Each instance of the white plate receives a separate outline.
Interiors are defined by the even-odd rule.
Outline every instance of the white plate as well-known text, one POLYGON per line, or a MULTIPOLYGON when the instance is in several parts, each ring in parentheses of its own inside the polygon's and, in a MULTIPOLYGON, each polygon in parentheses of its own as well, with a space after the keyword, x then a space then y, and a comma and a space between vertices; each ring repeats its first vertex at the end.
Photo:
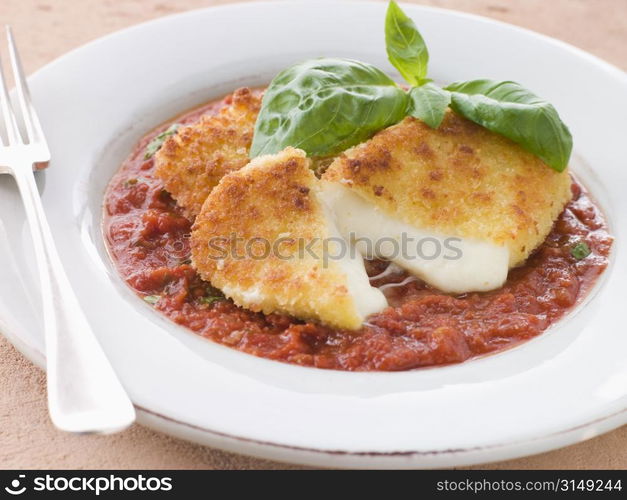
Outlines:
MULTIPOLYGON (((431 77, 444 81, 485 77, 517 80, 554 103, 574 133, 578 163, 575 168, 607 212, 616 239, 611 267, 589 300, 550 332, 507 352, 453 366, 398 373, 350 373, 303 368, 257 358, 207 341, 159 316, 131 292, 118 277, 106 255, 100 228, 102 196, 107 182, 137 139, 165 119, 242 85, 260 85, 292 62, 315 56, 350 56, 392 70, 385 57, 383 30, 385 3, 316 2, 275 4, 253 3, 195 11, 154 21, 100 39, 48 65, 30 78, 32 92, 50 141, 53 159, 50 170, 38 175, 46 208, 66 269, 99 338, 138 409, 140 422, 168 433, 221 448, 274 459, 330 466, 405 467, 452 466, 503 459, 535 453, 589 438, 627 422, 627 338, 625 312, 627 256, 622 238, 627 230, 627 171, 624 152, 627 129, 627 75, 572 47, 540 35, 475 16, 410 5, 404 6, 422 31, 431 52, 431 77)), ((44 364, 39 301, 30 243, 12 180, 3 175, 0 186, 0 329, 36 364, 44 364)))

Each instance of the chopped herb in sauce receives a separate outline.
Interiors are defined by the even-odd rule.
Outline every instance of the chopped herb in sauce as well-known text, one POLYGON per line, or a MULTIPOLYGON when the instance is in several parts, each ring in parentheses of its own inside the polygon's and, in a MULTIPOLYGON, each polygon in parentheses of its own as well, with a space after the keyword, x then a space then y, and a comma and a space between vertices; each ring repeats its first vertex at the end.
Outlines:
POLYGON ((158 194, 157 196, 159 200, 160 201, 164 203, 169 203, 173 201, 173 200, 170 194, 167 190, 163 189, 161 189, 158 194))
POLYGON ((143 297, 144 301, 152 305, 154 305, 160 300, 161 296, 157 295, 150 295, 143 297))
POLYGON ((166 139, 170 136, 174 135, 177 131, 181 124, 174 123, 167 129, 156 136, 150 141, 146 147, 144 157, 145 160, 149 159, 159 150, 166 139))
POLYGON ((570 251, 571 255, 577 260, 581 260, 587 257, 592 252, 588 245, 584 242, 579 242, 572 247, 570 251))
POLYGON ((211 304, 217 301, 225 300, 223 296, 215 296, 211 295, 213 296, 205 296, 201 297, 198 299, 200 303, 205 304, 211 304))

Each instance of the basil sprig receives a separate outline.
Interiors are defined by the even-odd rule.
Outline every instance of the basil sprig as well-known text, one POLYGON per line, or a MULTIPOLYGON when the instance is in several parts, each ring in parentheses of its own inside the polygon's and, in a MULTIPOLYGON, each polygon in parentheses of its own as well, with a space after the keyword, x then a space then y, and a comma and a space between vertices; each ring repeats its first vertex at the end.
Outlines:
POLYGON ((442 89, 427 78, 429 55, 424 40, 413 22, 395 2, 390 1, 385 20, 386 47, 389 60, 412 87, 406 92, 375 66, 353 60, 324 58, 306 61, 284 70, 273 80, 265 93, 256 126, 250 156, 277 152, 288 146, 299 147, 312 156, 330 156, 366 140, 377 131, 394 124, 409 114, 433 128, 439 127, 449 106, 457 113, 494 132, 507 137, 540 158, 550 167, 560 172, 566 168, 572 151, 572 136, 553 106, 517 83, 509 81, 476 80, 454 83, 442 89))
POLYGON ((389 77, 372 65, 348 59, 320 58, 297 64, 283 71, 273 79, 263 97, 261 110, 256 122, 253 141, 250 152, 250 157, 279 152, 287 146, 299 148, 314 156, 328 156, 344 150, 367 139, 374 133, 399 121, 405 116, 408 98, 406 93, 389 77))

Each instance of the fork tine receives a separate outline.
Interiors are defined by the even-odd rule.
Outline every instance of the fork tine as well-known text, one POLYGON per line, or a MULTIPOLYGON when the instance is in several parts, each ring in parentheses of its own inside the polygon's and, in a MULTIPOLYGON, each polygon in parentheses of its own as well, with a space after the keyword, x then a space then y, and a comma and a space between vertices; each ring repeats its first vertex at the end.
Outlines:
MULTIPOLYGON (((8 145, 21 143, 21 139, 15 118, 11 106, 8 93, 1 60, 0 58, 0 109, 4 119, 5 127, 7 131, 8 141, 8 145)), ((0 135, 0 143, 3 142, 0 135)))
POLYGON ((6 32, 8 41, 11 64, 13 71, 17 92, 18 100, 27 134, 28 139, 30 143, 37 141, 45 142, 45 138, 37 115, 32 103, 26 80, 10 25, 6 25, 6 32))

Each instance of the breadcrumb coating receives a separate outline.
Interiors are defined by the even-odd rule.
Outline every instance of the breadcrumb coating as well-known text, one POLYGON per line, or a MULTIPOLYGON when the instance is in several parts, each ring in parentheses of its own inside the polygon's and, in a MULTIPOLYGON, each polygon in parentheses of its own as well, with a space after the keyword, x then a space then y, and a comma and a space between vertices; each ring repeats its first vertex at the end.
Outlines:
POLYGON ((203 117, 192 125, 181 127, 176 134, 168 138, 155 155, 155 173, 164 183, 166 189, 184 210, 186 216, 192 220, 199 212, 206 198, 224 175, 240 169, 249 162, 248 153, 252 140, 255 122, 261 106, 261 96, 247 88, 240 88, 233 93, 230 104, 225 105, 216 115, 203 117))
MULTIPOLYGON (((244 168, 226 175, 208 197, 194 223, 191 240, 192 260, 201 277, 220 289, 237 304, 248 309, 265 313, 284 312, 302 319, 313 319, 338 328, 355 329, 360 327, 364 318, 363 310, 351 290, 348 276, 341 264, 334 260, 325 261, 325 242, 335 234, 318 195, 320 187, 311 167, 311 162, 302 150, 287 148, 279 154, 257 157, 244 168)), ((360 257, 356 265, 361 265, 361 293, 367 292, 375 295, 380 310, 386 306, 384 296, 370 285, 360 257)))
POLYGON ((421 121, 411 117, 378 133, 370 140, 343 152, 329 167, 323 176, 326 180, 341 183, 372 203, 384 212, 418 228, 428 229, 447 235, 480 239, 508 247, 511 267, 522 264, 534 249, 544 241, 555 221, 571 197, 571 181, 568 171, 559 173, 544 164, 540 159, 506 138, 490 131, 448 110, 442 125, 437 129, 432 129, 421 121))

